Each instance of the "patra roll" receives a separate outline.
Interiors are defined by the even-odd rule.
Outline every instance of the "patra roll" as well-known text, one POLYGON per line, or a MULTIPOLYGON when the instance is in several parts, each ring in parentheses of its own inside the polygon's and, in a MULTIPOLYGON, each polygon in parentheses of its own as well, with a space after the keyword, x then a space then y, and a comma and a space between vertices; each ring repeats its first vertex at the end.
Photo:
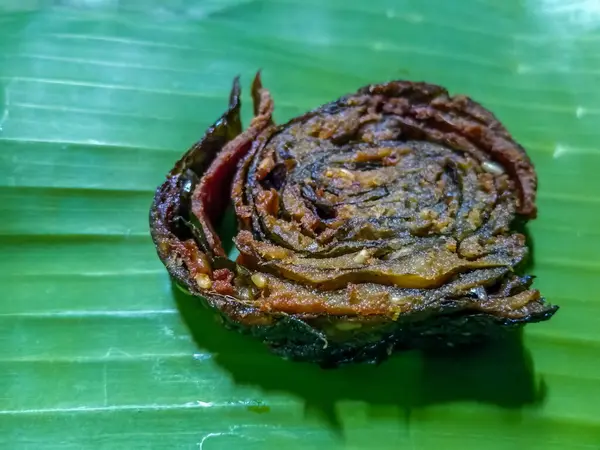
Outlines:
POLYGON ((530 323, 548 319, 558 310, 531 288, 532 277, 520 273, 529 251, 525 235, 516 230, 536 216, 537 175, 527 154, 492 113, 465 96, 450 96, 444 88, 430 84, 399 81, 370 85, 278 126, 273 121, 274 102, 257 74, 253 84, 254 117, 246 130, 241 129, 239 80, 235 80, 227 110, 178 161, 156 193, 150 215, 151 232, 159 256, 176 282, 220 313, 228 326, 256 336, 281 356, 333 366, 345 362, 380 361, 399 349, 448 346, 472 342, 530 323), (216 231, 228 207, 236 213, 238 231, 234 242, 240 254, 235 261, 229 260, 216 231))

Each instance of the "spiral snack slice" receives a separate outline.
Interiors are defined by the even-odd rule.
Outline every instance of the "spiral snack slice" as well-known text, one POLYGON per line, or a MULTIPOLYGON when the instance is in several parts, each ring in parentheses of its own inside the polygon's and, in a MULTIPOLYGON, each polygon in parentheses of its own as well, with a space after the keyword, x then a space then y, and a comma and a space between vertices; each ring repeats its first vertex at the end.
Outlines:
POLYGON ((257 75, 252 86, 255 117, 244 132, 240 123, 240 85, 236 78, 227 111, 174 167, 156 193, 150 216, 152 236, 161 260, 178 283, 219 312, 229 326, 257 336, 279 355, 331 365, 347 362, 382 360, 398 349, 470 343, 526 323, 549 319, 558 308, 546 303, 538 291, 530 288, 532 277, 517 274, 528 253, 525 236, 511 229, 513 223, 535 218, 536 173, 526 153, 491 113, 465 96, 450 97, 445 89, 431 84, 398 81, 368 86, 277 127, 272 121, 273 101, 257 75), (239 229, 234 241, 240 253, 236 263, 228 259, 215 230, 228 206, 234 208, 239 229))

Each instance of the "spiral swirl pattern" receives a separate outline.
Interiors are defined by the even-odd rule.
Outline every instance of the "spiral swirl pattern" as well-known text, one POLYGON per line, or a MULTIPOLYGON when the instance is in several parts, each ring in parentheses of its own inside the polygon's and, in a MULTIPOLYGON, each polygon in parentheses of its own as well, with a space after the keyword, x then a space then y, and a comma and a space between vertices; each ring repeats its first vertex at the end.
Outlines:
MULTIPOLYGON (((239 122, 239 86, 235 85, 228 111, 196 146, 186 154, 157 193, 151 216, 153 235, 159 254, 173 276, 193 293, 204 296, 231 322, 246 327, 275 327, 286 321, 311 330, 304 338, 293 338, 309 346, 310 334, 327 343, 321 351, 294 352, 303 359, 322 360, 343 349, 345 359, 362 351, 356 344, 349 351, 347 342, 359 329, 372 331, 387 345, 401 334, 406 341, 406 330, 436 317, 487 318, 490 323, 511 325, 548 319, 555 311, 530 287, 531 277, 515 275, 528 253, 525 236, 511 228, 517 217, 523 221, 535 217, 536 175, 528 156, 490 112, 466 97, 450 97, 443 88, 425 83, 395 82, 369 86, 277 127, 272 120, 273 102, 257 76, 254 83, 255 119, 243 134, 239 122), (214 227, 228 202, 223 194, 229 189, 240 229, 234 241, 240 253, 237 264, 227 260, 214 227), (328 349, 330 340, 339 343, 328 349)), ((260 334, 275 349, 292 340, 280 332, 260 334)))

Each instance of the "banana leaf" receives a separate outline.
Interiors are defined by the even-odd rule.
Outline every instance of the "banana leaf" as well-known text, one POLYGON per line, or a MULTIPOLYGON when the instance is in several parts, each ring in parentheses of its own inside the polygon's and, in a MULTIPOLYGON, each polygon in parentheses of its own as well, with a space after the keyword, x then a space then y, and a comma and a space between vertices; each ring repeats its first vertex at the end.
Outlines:
MULTIPOLYGON (((289 449, 324 448, 515 449, 600 449, 600 241, 597 222, 600 216, 599 75, 600 10, 594 1, 522 0, 409 1, 283 0, 169 1, 3 0, 0 11, 0 447, 9 449, 74 448, 289 449), (358 365, 325 371, 316 365, 286 361, 270 353, 261 343, 222 328, 212 312, 174 286, 155 253, 148 227, 148 213, 154 191, 184 151, 196 142, 226 107, 232 78, 239 74, 247 87, 258 68, 276 101, 275 118, 279 124, 370 83, 392 80, 426 81, 469 96, 494 112, 532 159, 539 177, 537 219, 526 225, 534 259, 527 271, 535 275, 534 287, 562 309, 548 322, 529 325, 519 338, 468 351, 427 354, 407 351, 380 365, 358 365)), ((236 224, 230 214, 220 230, 223 243, 230 242, 236 224)), ((243 120, 246 125, 253 113, 247 88, 243 100, 243 120)))

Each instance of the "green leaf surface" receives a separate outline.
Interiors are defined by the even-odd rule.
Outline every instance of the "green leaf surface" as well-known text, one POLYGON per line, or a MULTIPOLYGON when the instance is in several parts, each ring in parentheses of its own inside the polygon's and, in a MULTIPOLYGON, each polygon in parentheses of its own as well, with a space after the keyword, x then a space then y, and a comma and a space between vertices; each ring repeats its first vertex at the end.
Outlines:
POLYGON ((0 448, 13 450, 50 448, 255 449, 596 449, 600 448, 600 151, 600 6, 594 0, 330 0, 275 0, 179 1, 105 0, 25 1, 4 0, 0 4, 0 448), (244 118, 250 118, 248 86, 258 67, 275 99, 277 121, 283 121, 369 83, 398 79, 432 82, 472 97, 494 111, 532 156, 540 177, 539 218, 528 227, 534 244, 536 287, 561 309, 551 321, 526 328, 523 348, 492 347, 484 352, 427 357, 410 352, 377 367, 360 366, 331 371, 278 359, 253 340, 222 329, 209 312, 173 288, 149 238, 147 215, 154 190, 177 159, 225 109, 232 77, 241 74, 245 91, 244 118))

